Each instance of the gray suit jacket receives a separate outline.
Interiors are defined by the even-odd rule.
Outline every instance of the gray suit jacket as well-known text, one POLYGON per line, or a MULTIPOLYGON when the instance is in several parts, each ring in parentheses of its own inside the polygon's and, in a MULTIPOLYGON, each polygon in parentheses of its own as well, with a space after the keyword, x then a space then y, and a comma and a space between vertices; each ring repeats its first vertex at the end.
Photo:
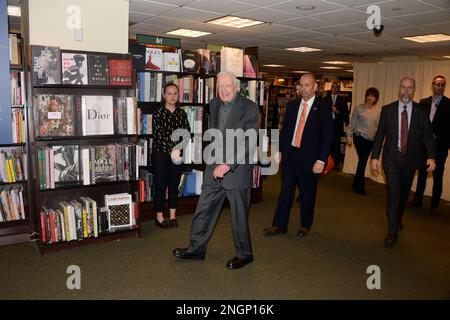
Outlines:
MULTIPOLYGON (((213 186, 217 187, 221 185, 225 190, 251 188, 252 182, 253 164, 250 164, 250 159, 253 157, 256 146, 256 142, 250 145, 244 141, 238 141, 235 145, 234 152, 225 155, 226 137, 224 133, 222 141, 224 148, 216 151, 224 153, 223 160, 232 168, 226 174, 223 179, 214 180, 213 173, 215 168, 219 163, 206 165, 202 189, 205 187, 209 187, 213 186), (245 164, 239 164, 237 159, 238 155, 236 151, 239 144, 245 145, 245 152, 241 155, 241 160, 245 159, 245 164)), ((238 97, 232 110, 225 123, 225 129, 242 129, 244 132, 249 129, 254 129, 258 135, 259 108, 254 102, 244 97, 237 93, 238 97)), ((210 106, 209 129, 218 129, 217 119, 220 106, 220 98, 218 97, 210 101, 210 106)))
MULTIPOLYGON (((430 120, 425 110, 418 104, 413 101, 412 115, 408 134, 406 158, 406 166, 411 169, 417 169, 424 166, 428 158, 435 159, 435 141, 430 120)), ((383 168, 388 168, 397 165, 399 124, 398 111, 398 100, 392 103, 383 107, 381 112, 380 119, 372 150, 371 159, 378 159, 380 154, 383 146, 383 168)))

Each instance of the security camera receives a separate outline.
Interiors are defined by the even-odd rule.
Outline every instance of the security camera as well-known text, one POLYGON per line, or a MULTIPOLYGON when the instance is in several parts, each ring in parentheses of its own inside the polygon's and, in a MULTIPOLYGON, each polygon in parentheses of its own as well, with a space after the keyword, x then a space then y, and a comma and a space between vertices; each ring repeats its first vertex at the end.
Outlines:
POLYGON ((374 26, 373 28, 373 32, 376 37, 380 37, 384 28, 384 26, 382 25, 378 25, 380 26, 374 26))

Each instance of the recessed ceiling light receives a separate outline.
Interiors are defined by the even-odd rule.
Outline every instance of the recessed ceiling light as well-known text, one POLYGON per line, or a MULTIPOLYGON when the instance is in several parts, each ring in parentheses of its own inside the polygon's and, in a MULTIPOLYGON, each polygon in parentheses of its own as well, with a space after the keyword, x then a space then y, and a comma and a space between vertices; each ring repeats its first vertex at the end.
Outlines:
POLYGON ((297 8, 295 9, 302 10, 312 10, 316 8, 314 5, 299 5, 295 7, 297 8))
POLYGON ((205 32, 193 30, 185 29, 178 29, 165 33, 168 34, 182 36, 190 37, 194 37, 194 38, 211 34, 210 32, 205 32))
POLYGON ((285 50, 295 51, 300 52, 307 52, 322 51, 322 49, 313 48, 307 47, 296 47, 292 48, 286 48, 285 50))
POLYGON ((261 24, 263 24, 266 22, 243 18, 232 16, 226 16, 224 17, 208 21, 206 21, 206 23, 210 23, 220 25, 232 27, 237 28, 243 28, 261 24))
POLYGON ((13 16, 21 16, 21 8, 18 6, 16 6, 8 5, 7 12, 8 10, 8 15, 13 16))
POLYGON ((302 71, 294 70, 296 71, 292 71, 292 73, 309 73, 309 71, 302 71))
POLYGON ((450 59, 450 56, 442 56, 445 58, 450 59))
POLYGON ((271 67, 283 67, 286 65, 272 64, 267 64, 262 66, 271 67))
POLYGON ((319 67, 322 69, 328 69, 332 70, 339 69, 343 69, 340 67, 331 66, 327 66, 325 67, 319 67))
POLYGON ((323 63, 338 65, 352 64, 351 62, 341 61, 324 61, 323 63))
POLYGON ((428 35, 415 36, 407 37, 402 37, 402 39, 408 40, 421 43, 425 43, 443 41, 448 41, 450 40, 450 36, 446 34, 430 34, 428 35))
POLYGON ((348 72, 353 72, 353 70, 344 70, 348 72))

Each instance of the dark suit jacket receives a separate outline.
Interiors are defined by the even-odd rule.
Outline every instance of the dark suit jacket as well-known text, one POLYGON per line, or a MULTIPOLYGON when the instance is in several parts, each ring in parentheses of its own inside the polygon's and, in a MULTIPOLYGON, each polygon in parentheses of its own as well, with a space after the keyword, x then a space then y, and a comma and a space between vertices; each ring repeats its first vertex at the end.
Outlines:
MULTIPOLYGON (((314 163, 318 160, 326 162, 331 147, 333 135, 332 130, 332 119, 330 110, 328 105, 324 104, 320 99, 315 98, 307 119, 302 136, 301 146, 302 156, 302 163, 298 164, 305 170, 312 170, 314 163)), ((295 99, 288 102, 286 108, 286 112, 282 129, 280 135, 280 150, 283 154, 289 150, 294 134, 301 99, 295 99)))
MULTIPOLYGON (((406 158, 406 166, 411 169, 417 169, 424 166, 426 159, 435 158, 435 141, 432 130, 431 123, 425 109, 418 104, 413 102, 412 114, 408 134, 406 158)), ((382 147, 383 147, 383 167, 388 168, 397 165, 398 153, 399 152, 398 141, 399 134, 398 101, 392 103, 383 107, 381 112, 380 119, 372 150, 371 159, 379 159, 382 147)))
MULTIPOLYGON (((349 114, 347 106, 345 99, 338 95, 336 98, 335 108, 336 107, 339 113, 339 114, 334 113, 335 117, 334 121, 333 119, 333 124, 334 134, 339 137, 343 135, 344 131, 344 122, 347 126, 349 122, 349 114)), ((329 106, 330 112, 332 112, 332 98, 331 94, 329 94, 322 100, 329 106)))
MULTIPOLYGON (((250 164, 253 157, 256 146, 256 140, 253 144, 245 143, 245 139, 239 139, 235 144, 234 152, 230 152, 229 154, 225 154, 226 136, 224 133, 222 141, 223 148, 216 148, 216 152, 222 152, 224 162, 230 165, 230 171, 226 173, 223 179, 214 180, 213 172, 218 163, 206 165, 203 183, 203 187, 210 186, 216 186, 220 183, 225 190, 251 188, 252 184, 253 164, 250 164), (245 153, 239 154, 237 151, 238 145, 245 147, 245 153), (237 163, 245 160, 245 164, 239 164, 237 163), (237 158, 241 155, 241 159, 237 158)), ((237 93, 237 99, 226 121, 225 126, 226 129, 242 129, 244 132, 249 129, 254 129, 258 135, 259 108, 254 102, 244 97, 237 93)), ((209 129, 218 129, 217 117, 220 106, 220 98, 218 97, 210 101, 209 129)), ((212 141, 216 145, 217 142, 212 141)))
MULTIPOLYGON (((433 119, 432 125, 434 134, 436 139, 437 148, 446 149, 450 149, 450 99, 445 96, 444 95, 441 99, 440 103, 437 107, 435 115, 433 119)), ((420 103, 425 109, 428 115, 430 114, 432 101, 432 96, 421 100, 420 103)))

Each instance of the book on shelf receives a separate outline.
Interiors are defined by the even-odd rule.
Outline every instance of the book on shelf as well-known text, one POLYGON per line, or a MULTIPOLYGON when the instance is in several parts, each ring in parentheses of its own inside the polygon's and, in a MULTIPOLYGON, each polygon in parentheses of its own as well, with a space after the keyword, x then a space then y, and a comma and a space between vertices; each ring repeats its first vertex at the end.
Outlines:
POLYGON ((25 80, 25 73, 22 71, 13 70, 10 72, 11 88, 11 106, 21 106, 25 104, 25 100, 26 95, 25 93, 26 89, 25 80))
POLYGON ((158 71, 162 71, 163 69, 164 63, 163 65, 164 60, 163 53, 162 49, 156 48, 146 47, 145 64, 145 69, 147 70, 158 71))
POLYGON ((91 174, 91 181, 93 184, 107 182, 116 181, 116 151, 114 145, 104 145, 100 146, 94 146, 90 148, 91 174))
POLYGON ((110 82, 111 85, 122 86, 131 86, 133 82, 132 81, 132 64, 131 60, 121 60, 109 59, 110 82))
POLYGON ((133 97, 116 97, 116 107, 114 110, 114 121, 115 133, 120 134, 127 134, 131 135, 133 134, 137 134, 137 100, 133 97))
POLYGON ((117 194, 106 194, 104 197, 105 206, 107 209, 109 214, 108 217, 109 228, 110 230, 118 228, 127 227, 131 227, 134 223, 134 208, 131 194, 125 193, 121 193, 117 194))
POLYGON ((164 71, 175 72, 180 72, 180 54, 177 52, 164 52, 163 55, 163 65, 164 71))
POLYGON ((244 67, 243 73, 244 77, 255 78, 257 77, 257 69, 258 71, 257 64, 257 58, 255 55, 245 54, 244 56, 243 65, 243 69, 244 67))
POLYGON ((34 86, 41 86, 51 84, 61 84, 61 51, 59 47, 49 46, 31 45, 31 63, 33 83, 34 86))
POLYGON ((25 219, 24 194, 23 196, 24 190, 22 186, 14 186, 10 187, 0 187, 0 222, 4 222, 11 221, 21 220, 25 219))
POLYGON ((81 98, 81 109, 82 131, 82 136, 91 135, 110 135, 114 134, 114 121, 113 98, 112 96, 105 96, 83 95, 81 98))
POLYGON ((62 66, 63 84, 86 85, 88 84, 88 67, 87 54, 77 53, 62 52, 62 66))
POLYGON ((36 137, 48 137, 69 136, 73 136, 75 132, 74 115, 74 96, 68 95, 35 94, 33 98, 33 107, 35 111, 35 119, 37 119, 36 132, 36 137))
POLYGON ((229 71, 234 73, 238 77, 243 77, 243 50, 238 48, 223 47, 221 51, 221 71, 229 71))
POLYGON ((109 78, 108 59, 106 55, 88 55, 88 73, 89 77, 88 81, 89 85, 109 85, 109 78))
POLYGON ((183 72, 195 73, 199 73, 200 71, 200 55, 197 51, 193 50, 182 50, 182 64, 183 72))
POLYGON ((26 141, 26 132, 27 128, 26 119, 26 111, 22 109, 13 109, 12 112, 12 137, 13 143, 25 143, 26 141))
POLYGON ((79 145, 63 145, 61 146, 52 146, 53 158, 53 164, 55 180, 56 185, 60 184, 75 183, 79 182, 80 178, 79 157, 79 145))
POLYGON ((0 151, 0 182, 7 183, 14 183, 18 181, 23 181, 28 178, 27 169, 27 164, 28 160, 27 157, 27 153, 19 147, 15 147, 13 148, 5 148, 0 151))
POLYGON ((210 71, 210 50, 208 49, 197 49, 198 54, 199 52, 200 60, 200 69, 202 73, 208 75, 210 71))
POLYGON ((209 73, 210 75, 214 75, 218 74, 221 70, 221 57, 220 52, 212 51, 211 49, 210 54, 209 73))
POLYGON ((130 43, 129 46, 129 52, 131 53, 132 59, 132 64, 133 70, 139 71, 143 71, 147 68, 145 68, 146 58, 146 47, 142 45, 130 43))
POLYGON ((10 64, 18 65, 21 64, 21 53, 19 48, 19 44, 20 40, 17 36, 17 34, 10 34, 8 35, 9 39, 9 58, 10 64))

